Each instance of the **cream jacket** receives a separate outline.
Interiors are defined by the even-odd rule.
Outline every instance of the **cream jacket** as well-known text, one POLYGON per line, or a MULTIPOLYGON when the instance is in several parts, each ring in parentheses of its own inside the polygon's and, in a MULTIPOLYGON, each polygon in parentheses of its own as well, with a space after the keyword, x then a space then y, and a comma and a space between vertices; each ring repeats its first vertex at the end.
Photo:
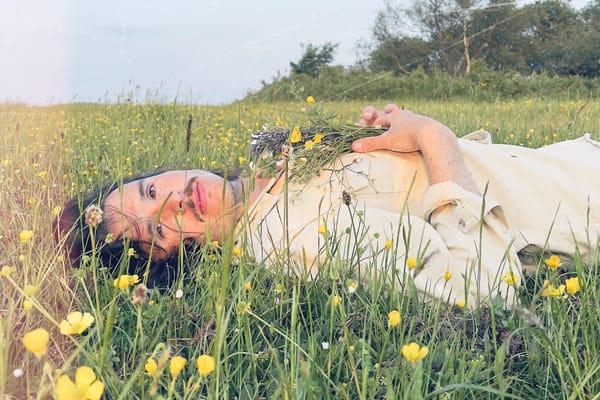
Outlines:
POLYGON ((574 254, 577 250, 587 262, 594 262, 600 234, 600 145, 586 136, 536 149, 507 145, 488 144, 489 136, 480 131, 459 140, 460 148, 482 195, 474 194, 449 181, 430 186, 420 153, 401 154, 388 151, 345 154, 307 184, 285 183, 282 178, 251 207, 248 219, 239 223, 257 258, 272 268, 288 270, 314 278, 318 273, 337 274, 338 267, 352 268, 359 278, 383 279, 401 288, 416 287, 421 293, 453 302, 464 299, 470 306, 500 293, 509 307, 514 298, 513 289, 500 278, 509 271, 521 275, 522 266, 517 253, 529 245, 556 252, 574 254))

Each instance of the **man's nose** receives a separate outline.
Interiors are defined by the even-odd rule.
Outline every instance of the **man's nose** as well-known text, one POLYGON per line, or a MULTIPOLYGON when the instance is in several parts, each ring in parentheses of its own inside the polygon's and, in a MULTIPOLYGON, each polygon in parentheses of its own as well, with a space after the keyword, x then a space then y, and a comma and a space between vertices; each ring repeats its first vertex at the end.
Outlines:
POLYGON ((182 192, 180 191, 172 191, 167 202, 170 209, 175 212, 183 212, 184 202, 184 196, 182 192))

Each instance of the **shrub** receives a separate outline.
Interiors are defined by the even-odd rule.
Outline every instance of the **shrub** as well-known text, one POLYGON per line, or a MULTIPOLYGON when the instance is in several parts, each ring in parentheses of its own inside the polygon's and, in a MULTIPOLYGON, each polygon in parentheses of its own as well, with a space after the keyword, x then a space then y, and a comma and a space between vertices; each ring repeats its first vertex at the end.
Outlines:
POLYGON ((314 78, 304 74, 274 78, 270 83, 264 82, 260 89, 248 94, 247 98, 269 102, 286 101, 301 99, 310 94, 321 99, 334 100, 368 100, 409 98, 427 100, 446 100, 450 98, 461 98, 479 101, 492 101, 498 99, 516 99, 528 97, 555 97, 565 99, 582 99, 600 94, 600 81, 576 76, 564 77, 552 77, 545 73, 525 75, 512 71, 499 72, 490 68, 482 62, 475 60, 471 74, 467 76, 453 77, 439 70, 427 74, 421 69, 398 76, 388 72, 380 72, 374 73, 359 67, 323 66, 320 75, 314 78))

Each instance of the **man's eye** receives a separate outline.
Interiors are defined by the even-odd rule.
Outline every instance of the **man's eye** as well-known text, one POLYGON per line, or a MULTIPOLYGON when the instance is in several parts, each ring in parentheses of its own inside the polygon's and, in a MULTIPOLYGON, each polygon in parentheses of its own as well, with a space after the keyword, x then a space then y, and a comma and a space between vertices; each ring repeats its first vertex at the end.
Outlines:
POLYGON ((162 236, 163 233, 162 226, 161 224, 157 224, 156 227, 156 233, 160 236, 162 236))
POLYGON ((150 185, 148 189, 148 194, 151 199, 156 199, 156 190, 154 186, 155 185, 150 185))

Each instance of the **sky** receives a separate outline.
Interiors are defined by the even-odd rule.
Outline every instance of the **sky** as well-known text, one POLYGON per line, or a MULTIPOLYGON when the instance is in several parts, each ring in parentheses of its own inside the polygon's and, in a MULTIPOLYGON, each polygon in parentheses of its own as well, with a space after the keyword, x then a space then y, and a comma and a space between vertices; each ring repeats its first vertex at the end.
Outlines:
MULTIPOLYGON (((276 76, 289 74, 289 61, 298 61, 303 52, 302 44, 322 45, 327 42, 338 43, 334 64, 352 65, 357 59, 357 42, 369 40, 377 11, 383 8, 384 0, 149 0, 0 0, 0 102, 15 101, 36 105, 76 102, 112 102, 129 99, 135 101, 173 101, 201 104, 225 104, 242 98, 250 91, 259 89, 262 81, 269 82, 276 76)), ((587 0, 574 0, 570 3, 577 8, 585 4, 587 0)))

